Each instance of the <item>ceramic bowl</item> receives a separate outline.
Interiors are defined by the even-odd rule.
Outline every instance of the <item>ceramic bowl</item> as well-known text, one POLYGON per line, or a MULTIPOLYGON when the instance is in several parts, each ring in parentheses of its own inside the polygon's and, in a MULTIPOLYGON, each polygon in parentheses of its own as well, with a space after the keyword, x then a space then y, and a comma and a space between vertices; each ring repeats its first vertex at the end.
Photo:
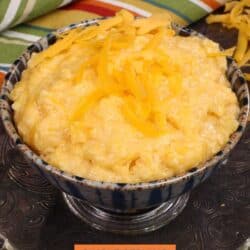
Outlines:
MULTIPOLYGON (((191 190, 208 178, 219 164, 225 159, 240 139, 246 126, 249 108, 249 96, 247 84, 241 72, 231 58, 227 58, 227 62, 228 66, 226 75, 230 82, 233 90, 236 94, 240 105, 240 113, 238 118, 239 124, 238 128, 231 136, 224 148, 206 162, 199 166, 195 166, 184 175, 156 181, 135 184, 113 183, 95 181, 75 176, 52 166, 39 157, 30 147, 23 142, 16 128, 13 118, 13 113, 10 100, 9 95, 15 84, 20 80, 22 73, 26 68, 32 53, 44 50, 49 46, 56 42, 58 34, 77 27, 86 27, 92 25, 98 25, 98 18, 93 20, 88 20, 78 24, 73 24, 45 37, 28 47, 21 57, 14 62, 6 76, 2 89, 0 99, 0 106, 1 116, 5 129, 17 148, 18 148, 28 161, 35 168, 54 185, 63 192, 77 198, 87 201, 95 206, 109 211, 128 212, 142 210, 158 206, 167 201, 180 196, 191 190)), ((193 31, 179 27, 178 25, 173 25, 179 34, 185 36, 203 36, 193 31)))

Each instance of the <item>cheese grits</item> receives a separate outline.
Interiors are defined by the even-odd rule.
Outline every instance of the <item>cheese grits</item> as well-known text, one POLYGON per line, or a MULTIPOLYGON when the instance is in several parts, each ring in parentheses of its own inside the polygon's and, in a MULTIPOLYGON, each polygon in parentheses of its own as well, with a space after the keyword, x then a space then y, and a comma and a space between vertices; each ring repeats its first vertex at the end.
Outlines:
POLYGON ((239 110, 237 99, 225 75, 227 65, 225 55, 221 53, 218 45, 210 40, 192 36, 184 37, 177 35, 165 18, 155 17, 134 19, 133 15, 123 10, 111 18, 100 21, 98 26, 80 27, 59 35, 57 42, 41 53, 33 54, 21 79, 15 86, 11 94, 13 102, 14 117, 17 128, 24 141, 48 163, 60 169, 75 175, 93 180, 126 183, 136 183, 157 180, 183 174, 188 170, 208 160, 222 148, 236 129, 239 110))

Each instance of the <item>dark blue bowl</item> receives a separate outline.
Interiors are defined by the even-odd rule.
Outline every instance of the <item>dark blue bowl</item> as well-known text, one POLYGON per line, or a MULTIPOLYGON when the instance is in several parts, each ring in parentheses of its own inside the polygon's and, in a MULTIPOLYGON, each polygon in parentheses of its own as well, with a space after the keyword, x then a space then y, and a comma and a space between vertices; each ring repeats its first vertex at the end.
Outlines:
MULTIPOLYGON (((50 182, 62 191, 71 195, 88 201, 98 207, 110 210, 126 212, 141 210, 157 206, 175 197, 177 197, 191 190, 209 177, 214 170, 227 156, 237 143, 242 135, 246 125, 248 117, 249 105, 249 96, 248 87, 242 73, 231 58, 226 59, 228 63, 227 76, 235 93, 236 93, 240 107, 240 113, 238 118, 239 124, 238 129, 233 133, 225 146, 217 154, 202 165, 196 166, 183 175, 167 179, 144 183, 132 184, 126 184, 102 182, 85 179, 60 170, 50 165, 43 160, 23 142, 16 129, 13 119, 13 113, 9 96, 14 86, 20 79, 23 71, 27 68, 27 64, 33 52, 39 52, 56 42, 58 34, 77 27, 86 27, 92 25, 97 25, 99 19, 85 21, 79 24, 74 24, 59 30, 54 34, 50 34, 28 47, 26 51, 20 58, 15 61, 6 76, 2 89, 0 99, 0 107, 1 117, 6 130, 12 140, 16 146, 22 153, 31 165, 38 169, 43 176, 47 178, 50 182)), ((196 32, 173 25, 180 35, 187 36, 197 36, 204 37, 196 32)))

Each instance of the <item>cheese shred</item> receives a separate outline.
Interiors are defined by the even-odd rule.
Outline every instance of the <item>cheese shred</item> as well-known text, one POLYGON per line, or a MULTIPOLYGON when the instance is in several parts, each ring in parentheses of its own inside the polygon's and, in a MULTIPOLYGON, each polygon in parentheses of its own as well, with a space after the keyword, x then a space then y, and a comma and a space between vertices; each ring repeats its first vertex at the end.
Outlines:
MULTIPOLYGON (((249 45, 250 37, 250 13, 249 9, 250 5, 250 0, 242 0, 238 1, 232 1, 225 3, 224 14, 218 15, 211 15, 207 17, 207 24, 216 23, 222 23, 224 27, 229 28, 229 29, 234 28, 238 30, 238 39, 237 44, 234 50, 233 55, 234 58, 239 65, 240 66, 244 66, 250 59, 250 49, 249 45)), ((248 75, 246 75, 246 79, 250 80, 249 79, 248 75)))

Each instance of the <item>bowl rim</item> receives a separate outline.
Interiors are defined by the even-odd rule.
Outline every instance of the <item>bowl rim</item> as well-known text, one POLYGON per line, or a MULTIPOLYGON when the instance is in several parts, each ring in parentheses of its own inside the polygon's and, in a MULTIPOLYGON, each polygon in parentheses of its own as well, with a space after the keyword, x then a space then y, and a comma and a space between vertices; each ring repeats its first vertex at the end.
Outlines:
MULTIPOLYGON (((18 133, 13 120, 13 111, 11 107, 11 103, 9 96, 14 84, 19 81, 17 74, 21 74, 26 68, 26 66, 20 71, 17 65, 24 64, 24 60, 29 61, 31 55, 34 51, 31 50, 32 46, 38 47, 41 51, 45 49, 50 45, 48 41, 53 37, 55 38, 62 33, 75 28, 80 27, 85 28, 92 25, 98 25, 98 21, 99 21, 105 18, 96 18, 82 21, 82 22, 66 26, 55 31, 40 39, 36 42, 30 45, 21 56, 11 66, 6 75, 1 89, 0 98, 0 113, 3 124, 7 133, 16 147, 19 149, 27 160, 33 163, 41 169, 72 182, 82 185, 86 185, 95 188, 116 190, 121 189, 124 191, 131 191, 142 189, 148 189, 157 188, 170 185, 201 174, 224 160, 228 153, 233 149, 240 139, 246 127, 248 118, 249 108, 249 92, 247 83, 242 72, 232 58, 227 57, 229 64, 227 71, 234 76, 229 81, 233 87, 234 83, 231 82, 239 77, 241 81, 240 89, 241 93, 236 93, 237 99, 241 106, 238 120, 239 124, 238 129, 232 133, 229 140, 224 147, 211 158, 205 162, 195 166, 182 175, 172 177, 148 182, 130 183, 116 183, 104 181, 100 181, 92 180, 80 177, 54 167, 46 162, 27 145, 22 140, 18 133), (244 103, 241 105, 241 99, 244 99, 244 103)), ((206 38, 205 36, 197 32, 187 28, 184 28, 177 24, 173 24, 174 29, 179 33, 183 33, 189 36, 197 36, 201 38, 206 38)))

